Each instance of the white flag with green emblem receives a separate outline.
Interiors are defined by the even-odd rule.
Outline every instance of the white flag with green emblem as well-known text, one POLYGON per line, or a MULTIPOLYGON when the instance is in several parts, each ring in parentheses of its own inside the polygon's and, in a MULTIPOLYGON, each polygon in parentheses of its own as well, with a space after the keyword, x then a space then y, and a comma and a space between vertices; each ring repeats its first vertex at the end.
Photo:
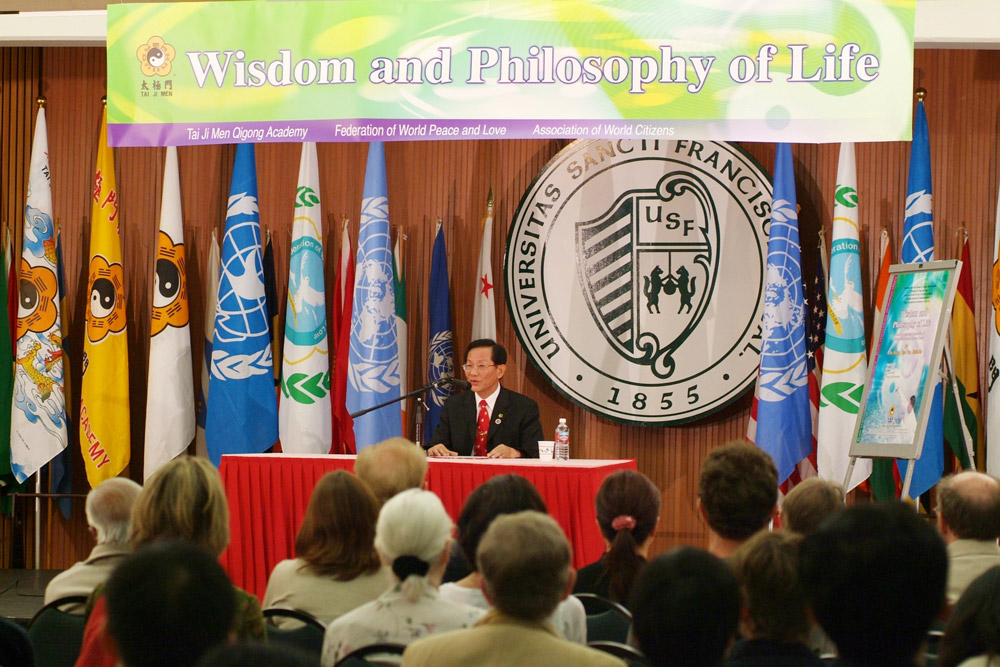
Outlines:
POLYGON ((329 364, 321 216, 317 152, 315 143, 303 143, 293 220, 293 229, 289 271, 279 413, 279 436, 283 452, 327 454, 330 450, 332 437, 329 364))
MULTIPOLYGON (((827 299, 827 319, 817 442, 817 469, 820 477, 843 484, 847 472, 850 446, 867 372, 861 269, 854 144, 846 143, 841 146, 837 175, 827 299)), ((871 474, 871 459, 858 459, 847 490, 858 485, 871 474)))

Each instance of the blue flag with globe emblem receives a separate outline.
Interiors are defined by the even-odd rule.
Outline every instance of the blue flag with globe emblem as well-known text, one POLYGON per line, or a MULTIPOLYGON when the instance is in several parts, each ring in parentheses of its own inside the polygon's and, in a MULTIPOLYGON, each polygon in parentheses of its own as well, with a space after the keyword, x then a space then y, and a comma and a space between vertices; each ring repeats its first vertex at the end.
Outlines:
MULTIPOLYGON (((428 382, 433 382, 443 377, 450 377, 454 374, 453 353, 453 340, 450 310, 450 291, 448 279, 447 257, 443 229, 439 223, 433 247, 429 292, 429 343, 428 382)), ((450 385, 431 389, 427 401, 427 415, 424 441, 429 443, 436 427, 445 401, 452 393, 450 385)))
MULTIPOLYGON (((905 263, 934 261, 934 246, 930 160, 930 151, 927 121, 923 101, 918 101, 915 114, 907 186, 901 261, 905 263)), ((939 380, 935 387, 920 457, 915 462, 909 493, 910 497, 915 499, 928 490, 941 478, 944 464, 943 413, 942 385, 939 380)), ((896 460, 899 471, 904 478, 909 464, 908 460, 896 460)))
POLYGON ((207 449, 213 464, 218 465, 222 454, 259 453, 272 446, 278 439, 277 401, 274 387, 270 327, 265 292, 254 151, 254 144, 239 144, 236 150, 223 242, 212 351, 206 431, 207 449))
MULTIPOLYGON (((382 142, 370 143, 363 192, 352 313, 346 405, 351 414, 400 396, 400 379, 395 312, 393 258, 391 247, 384 151, 382 142)), ((402 436, 399 405, 389 405, 353 419, 357 451, 388 438, 402 436)))
POLYGON ((777 468, 779 484, 787 479, 799 462, 810 454, 812 447, 812 430, 808 384, 807 351, 805 336, 806 317, 803 293, 797 210, 791 147, 787 144, 777 144, 766 270, 765 302, 762 323, 762 345, 758 383, 758 401, 756 444, 770 454, 777 468))

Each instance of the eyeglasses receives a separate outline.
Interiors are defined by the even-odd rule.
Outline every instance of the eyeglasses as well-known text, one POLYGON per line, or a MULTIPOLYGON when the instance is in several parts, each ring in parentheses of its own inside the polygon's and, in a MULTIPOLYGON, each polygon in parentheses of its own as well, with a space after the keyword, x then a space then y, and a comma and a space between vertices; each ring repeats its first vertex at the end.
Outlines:
POLYGON ((468 374, 474 371, 481 373, 485 372, 489 368, 494 366, 497 364, 479 365, 466 364, 462 366, 463 371, 468 374))

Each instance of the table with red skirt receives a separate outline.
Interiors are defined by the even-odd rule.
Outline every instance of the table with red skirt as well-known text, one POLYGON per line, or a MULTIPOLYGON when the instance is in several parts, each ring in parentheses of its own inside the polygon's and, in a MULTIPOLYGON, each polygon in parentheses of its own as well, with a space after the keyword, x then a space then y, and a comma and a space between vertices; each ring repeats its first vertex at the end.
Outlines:
MULTIPOLYGON (((294 557, 294 542, 314 487, 322 475, 335 470, 353 471, 355 457, 351 455, 318 455, 263 454, 259 455, 227 455, 222 457, 220 472, 229 504, 231 533, 229 546, 220 560, 235 585, 262 599, 270 572, 279 561, 294 557)), ((637 468, 634 460, 580 460, 558 461, 531 459, 449 458, 429 458, 427 488, 439 496, 452 519, 457 519, 466 498, 472 490, 493 476, 511 473, 522 475, 535 485, 546 504, 549 513, 562 527, 573 549, 573 565, 578 568, 596 560, 604 553, 605 545, 596 520, 594 498, 603 479, 616 470, 637 468)))

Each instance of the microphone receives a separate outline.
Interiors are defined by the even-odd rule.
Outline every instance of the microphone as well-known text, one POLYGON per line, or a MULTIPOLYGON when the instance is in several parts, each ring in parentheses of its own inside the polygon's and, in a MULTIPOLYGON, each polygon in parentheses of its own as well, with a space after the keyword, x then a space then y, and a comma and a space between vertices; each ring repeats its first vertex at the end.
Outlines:
POLYGON ((447 383, 460 390, 467 390, 471 389, 471 383, 453 377, 449 377, 445 379, 447 383))

